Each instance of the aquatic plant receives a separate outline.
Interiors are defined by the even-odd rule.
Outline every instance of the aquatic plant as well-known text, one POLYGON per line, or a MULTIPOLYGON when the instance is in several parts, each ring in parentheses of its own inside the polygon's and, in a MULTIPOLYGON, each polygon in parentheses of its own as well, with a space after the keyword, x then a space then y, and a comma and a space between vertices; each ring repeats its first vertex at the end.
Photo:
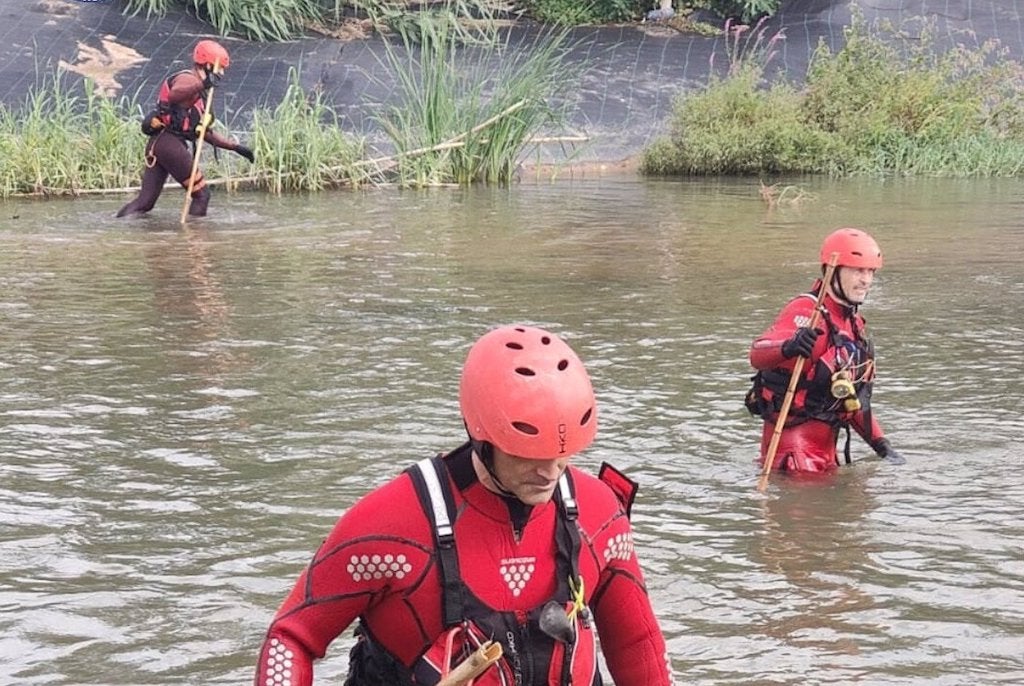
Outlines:
POLYGON ((425 25, 413 36, 403 33, 395 44, 389 43, 384 58, 397 81, 398 103, 387 105, 376 119, 396 152, 390 165, 402 185, 426 185, 446 183, 507 182, 512 178, 520 160, 546 126, 557 127, 565 122, 568 103, 557 98, 573 78, 561 59, 567 47, 565 31, 542 33, 529 45, 513 45, 507 32, 502 39, 495 34, 493 44, 469 49, 462 44, 460 36, 443 23, 425 25))
POLYGON ((12 108, 0 105, 0 195, 6 197, 21 193, 48 195, 74 194, 86 189, 120 187, 138 180, 141 150, 139 124, 141 114, 137 96, 123 96, 113 101, 101 95, 91 80, 71 81, 63 70, 59 69, 38 79, 38 86, 30 91, 20 106, 12 108))
POLYGON ((724 77, 712 76, 705 90, 677 96, 667 135, 656 140, 643 152, 640 171, 650 174, 755 174, 785 172, 822 172, 834 175, 867 174, 907 174, 965 176, 1024 174, 1024 69, 993 41, 977 44, 939 40, 933 24, 926 21, 915 32, 878 22, 869 26, 856 10, 843 47, 835 53, 821 41, 814 55, 804 84, 799 87, 780 78, 768 84, 763 67, 771 52, 760 38, 737 52, 737 38, 726 42, 731 67, 724 77))
POLYGON ((274 109, 262 108, 253 111, 250 141, 256 157, 255 164, 243 181, 275 193, 290 191, 315 191, 343 185, 357 185, 368 182, 370 171, 357 164, 364 152, 365 144, 362 138, 346 133, 338 114, 324 99, 321 91, 308 92, 301 88, 298 70, 290 69, 290 84, 281 102, 274 109))

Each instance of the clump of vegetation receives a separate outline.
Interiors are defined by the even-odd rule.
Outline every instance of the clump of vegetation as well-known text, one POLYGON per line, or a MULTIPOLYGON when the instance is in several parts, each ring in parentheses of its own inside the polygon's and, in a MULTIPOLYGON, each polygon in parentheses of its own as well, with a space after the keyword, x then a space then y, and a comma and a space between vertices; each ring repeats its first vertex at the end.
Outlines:
POLYGON ((540 22, 568 26, 604 23, 641 18, 645 12, 653 7, 651 0, 594 0, 590 2, 581 2, 577 0, 521 0, 520 4, 528 15, 540 22))
POLYGON ((253 111, 251 145, 255 155, 255 163, 246 180, 251 184, 278 194, 288 191, 315 191, 346 185, 356 186, 371 181, 370 173, 359 164, 365 151, 365 141, 346 133, 335 110, 325 101, 321 92, 307 93, 300 85, 298 72, 293 68, 290 72, 290 84, 282 101, 273 109, 261 108, 253 111))
MULTIPOLYGON (((222 35, 237 34, 252 40, 281 41, 296 37, 309 27, 335 29, 353 16, 366 16, 383 29, 394 29, 403 24, 418 23, 420 15, 435 13, 432 3, 409 0, 124 0, 126 13, 161 16, 174 7, 183 7, 211 25, 222 35)), ((638 20, 660 4, 653 0, 517 0, 516 10, 542 23, 569 26, 638 20)), ((724 19, 729 18, 750 22, 776 13, 782 0, 676 0, 675 8, 681 15, 698 8, 713 11, 724 19)), ((459 20, 468 23, 493 16, 506 8, 493 0, 461 0, 455 10, 459 20)))
POLYGON ((429 185, 441 183, 504 183, 512 179, 520 160, 545 128, 562 126, 567 118, 564 100, 560 105, 558 96, 573 79, 561 60, 567 47, 567 35, 563 30, 541 35, 530 45, 511 44, 508 33, 502 43, 494 33, 489 44, 468 50, 461 45, 464 37, 443 22, 419 27, 414 36, 403 34, 400 49, 390 44, 386 52, 389 71, 397 76, 399 95, 397 104, 385 108, 377 120, 391 141, 396 156, 387 162, 402 185, 429 185), (414 39, 419 49, 411 50, 414 39))
POLYGON ((781 0, 703 0, 705 1, 695 0, 695 6, 702 7, 713 11, 724 19, 733 19, 745 24, 751 24, 765 17, 774 15, 778 10, 781 4, 781 0))
MULTIPOLYGON (((310 27, 335 29, 354 15, 369 17, 383 29, 391 28, 396 24, 416 23, 421 16, 429 17, 437 12, 431 3, 414 3, 403 0, 125 0, 126 13, 148 16, 162 16, 175 7, 183 7, 211 25, 220 35, 237 34, 251 40, 262 41, 282 41, 297 37, 310 27)), ((446 4, 443 12, 454 11, 461 20, 478 20, 493 13, 490 0, 461 0, 446 4)))
POLYGON ((83 189, 123 187, 138 182, 141 159, 140 109, 135 97, 123 96, 115 101, 104 97, 90 80, 67 86, 62 72, 58 71, 42 80, 39 87, 30 92, 20 107, 11 109, 0 105, 0 196, 5 197, 19 193, 52 194, 75 193, 83 189))
POLYGON ((948 175, 967 176, 1016 175, 1024 172, 1024 67, 1008 58, 994 41, 971 48, 962 44, 941 48, 932 25, 926 23, 914 40, 883 22, 868 26, 858 13, 846 31, 844 48, 834 54, 822 41, 812 58, 805 85, 800 89, 784 81, 765 84, 765 67, 772 57, 771 43, 779 37, 766 35, 763 24, 745 33, 727 24, 730 63, 726 75, 712 78, 704 92, 677 97, 668 135, 654 142, 643 154, 641 170, 649 174, 756 174, 780 172, 821 172, 837 175, 862 174, 948 175))
POLYGON ((296 36, 310 23, 320 21, 333 6, 336 16, 340 16, 342 2, 323 0, 125 0, 125 11, 131 14, 142 14, 146 16, 160 16, 175 6, 183 6, 214 27, 219 34, 238 33, 252 40, 269 41, 282 41, 296 36))

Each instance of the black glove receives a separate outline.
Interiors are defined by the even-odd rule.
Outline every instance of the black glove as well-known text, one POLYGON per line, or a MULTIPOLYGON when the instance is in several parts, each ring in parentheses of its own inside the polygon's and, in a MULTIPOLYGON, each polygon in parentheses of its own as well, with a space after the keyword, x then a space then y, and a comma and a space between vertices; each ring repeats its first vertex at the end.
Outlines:
POLYGON ((204 89, 208 90, 218 85, 222 77, 222 75, 215 72, 209 68, 205 68, 205 76, 202 82, 204 89))
POLYGON ((878 456, 894 465, 902 465, 906 463, 906 459, 897 451, 891 445, 887 439, 882 438, 874 441, 871 446, 875 451, 878 456))
POLYGON ((234 150, 234 152, 247 159, 250 163, 254 162, 254 155, 253 151, 249 148, 243 145, 238 144, 234 150))
POLYGON ((816 341, 823 332, 821 329, 812 329, 808 327, 800 327, 792 337, 784 342, 781 349, 784 357, 788 359, 799 355, 806 358, 810 357, 816 341))

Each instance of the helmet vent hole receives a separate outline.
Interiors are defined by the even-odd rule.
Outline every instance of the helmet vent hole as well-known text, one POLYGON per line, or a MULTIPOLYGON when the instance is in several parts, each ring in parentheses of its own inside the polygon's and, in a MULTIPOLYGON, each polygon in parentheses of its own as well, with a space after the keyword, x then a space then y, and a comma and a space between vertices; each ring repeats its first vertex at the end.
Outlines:
POLYGON ((518 374, 525 376, 535 376, 535 372, 532 369, 524 367, 519 367, 514 371, 518 374))
POLYGON ((589 423, 593 413, 593 408, 590 408, 585 412, 580 421, 580 426, 585 426, 589 423))
POLYGON ((557 369, 560 371, 565 371, 568 367, 568 361, 563 359, 558 362, 557 369))
POLYGON ((513 427, 520 432, 529 435, 534 436, 539 434, 539 429, 531 424, 517 421, 512 423, 513 427))
POLYGON ((515 350, 522 350, 523 346, 520 344, 516 342, 509 342, 505 344, 507 348, 515 350))

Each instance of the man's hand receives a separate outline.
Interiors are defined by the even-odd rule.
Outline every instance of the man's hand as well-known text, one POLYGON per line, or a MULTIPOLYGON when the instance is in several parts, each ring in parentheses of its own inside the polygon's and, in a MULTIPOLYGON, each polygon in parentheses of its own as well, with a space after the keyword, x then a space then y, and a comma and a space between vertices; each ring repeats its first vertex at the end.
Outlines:
POLYGON ((891 445, 887 439, 882 438, 874 441, 871 446, 875 451, 878 456, 894 465, 902 465, 906 463, 906 459, 894 448, 891 445))
POLYGON ((246 159, 251 163, 255 162, 254 161, 254 152, 248 147, 240 144, 235 147, 234 152, 235 152, 246 159))
POLYGON ((204 89, 208 90, 217 86, 219 83, 223 75, 223 69, 214 69, 208 66, 205 70, 205 76, 202 82, 204 89))
POLYGON ((781 350, 784 357, 788 359, 799 356, 806 358, 810 357, 815 344, 818 338, 823 332, 821 329, 812 329, 808 327, 802 327, 797 330, 793 336, 782 344, 781 350))

